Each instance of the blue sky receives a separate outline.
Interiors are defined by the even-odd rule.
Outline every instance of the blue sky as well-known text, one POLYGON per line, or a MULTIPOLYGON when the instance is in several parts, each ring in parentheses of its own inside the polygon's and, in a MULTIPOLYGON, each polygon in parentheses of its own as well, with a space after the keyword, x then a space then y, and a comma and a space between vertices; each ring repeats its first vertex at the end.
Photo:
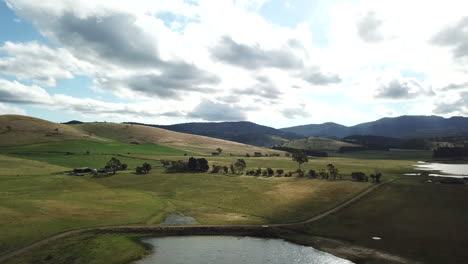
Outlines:
POLYGON ((161 124, 197 121, 231 121, 246 120, 275 127, 328 122, 352 125, 388 116, 410 115, 468 116, 468 32, 468 17, 463 13, 468 7, 460 1, 383 1, 336 0, 332 1, 222 0, 171 1, 166 3, 142 0, 129 1, 53 0, 39 2, 31 0, 0 0, 0 114, 24 114, 59 122, 75 119, 87 121, 132 121, 161 124))

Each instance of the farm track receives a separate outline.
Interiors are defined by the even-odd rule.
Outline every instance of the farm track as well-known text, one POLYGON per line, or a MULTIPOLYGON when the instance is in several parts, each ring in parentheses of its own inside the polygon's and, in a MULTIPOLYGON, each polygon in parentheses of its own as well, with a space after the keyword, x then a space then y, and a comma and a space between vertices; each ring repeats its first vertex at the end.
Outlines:
POLYGON ((231 232, 247 231, 252 232, 263 232, 273 228, 290 227, 304 225, 316 221, 336 212, 360 200, 373 191, 382 186, 394 181, 395 180, 390 180, 390 181, 374 185, 370 187, 348 200, 309 219, 300 222, 280 224, 254 225, 184 225, 172 226, 150 225, 131 225, 105 226, 84 228, 80 228, 62 232, 44 238, 38 241, 32 243, 24 247, 13 250, 1 256, 0 257, 0 263, 4 262, 14 257, 40 246, 61 238, 71 235, 90 231, 113 232, 157 233, 175 233, 180 235, 189 234, 200 232, 206 232, 212 234, 218 232, 221 234, 225 234, 231 232))

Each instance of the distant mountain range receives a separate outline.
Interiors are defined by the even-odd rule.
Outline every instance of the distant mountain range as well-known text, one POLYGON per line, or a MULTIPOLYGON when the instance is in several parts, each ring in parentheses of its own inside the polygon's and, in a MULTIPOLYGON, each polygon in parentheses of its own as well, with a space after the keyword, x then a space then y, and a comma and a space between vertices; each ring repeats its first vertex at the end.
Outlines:
MULTIPOLYGON (((173 131, 205 136, 258 146, 269 146, 280 145, 288 141, 312 137, 322 137, 327 138, 340 139, 355 135, 369 135, 398 138, 426 138, 439 137, 468 136, 468 117, 457 117, 445 118, 437 116, 401 116, 392 118, 384 118, 371 122, 362 123, 354 126, 346 126, 330 122, 319 124, 313 124, 277 129, 246 121, 236 122, 198 122, 169 125, 160 125, 125 122, 128 124, 135 124, 166 129, 173 131)), ((63 124, 81 124, 81 121, 74 120, 63 124)))
POLYGON ((401 138, 426 138, 452 136, 468 136, 468 118, 464 117, 457 117, 445 118, 437 116, 401 116, 392 118, 383 118, 372 122, 368 122, 349 127, 334 123, 314 124, 290 127, 280 129, 281 131, 299 134, 305 137, 316 137, 343 138, 352 135, 371 135, 401 138))
POLYGON ((262 146, 271 146, 291 140, 303 138, 304 136, 289 132, 245 121, 239 122, 216 122, 186 123, 171 125, 152 125, 137 123, 129 123, 132 124, 136 124, 157 127, 173 131, 206 136, 238 142, 251 145, 262 146))

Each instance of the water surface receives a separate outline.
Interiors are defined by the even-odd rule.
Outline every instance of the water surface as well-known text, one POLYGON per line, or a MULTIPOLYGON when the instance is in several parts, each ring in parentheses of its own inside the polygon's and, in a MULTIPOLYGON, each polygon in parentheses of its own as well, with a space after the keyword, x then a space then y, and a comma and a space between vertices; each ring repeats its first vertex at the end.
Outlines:
POLYGON ((452 164, 438 163, 434 163, 418 162, 418 164, 413 166, 417 167, 416 168, 416 169, 423 170, 433 170, 441 172, 437 174, 431 174, 428 176, 437 176, 448 177, 461 178, 468 177, 468 164, 452 164))
POLYGON ((350 264, 352 262, 315 249, 311 247, 307 247, 291 243, 278 239, 267 239, 248 237, 218 236, 181 236, 177 237, 163 237, 147 239, 143 241, 150 244, 154 247, 154 253, 135 263, 140 264, 234 264, 232 263, 241 264, 350 264))

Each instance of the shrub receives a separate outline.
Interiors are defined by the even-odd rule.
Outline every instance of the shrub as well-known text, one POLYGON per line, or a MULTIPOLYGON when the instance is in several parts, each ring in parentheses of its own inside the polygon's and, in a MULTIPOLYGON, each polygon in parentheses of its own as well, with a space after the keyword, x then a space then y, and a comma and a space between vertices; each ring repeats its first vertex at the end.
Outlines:
POLYGON ((246 162, 242 159, 238 159, 234 165, 231 164, 231 169, 233 173, 242 174, 242 173, 246 167, 246 162))
POLYGON ((276 173, 278 176, 282 176, 284 172, 284 170, 282 169, 278 169, 277 171, 276 169, 276 173))
POLYGON ((304 177, 304 171, 299 169, 294 172, 298 177, 304 177))
POLYGON ((183 160, 179 160, 177 161, 170 161, 170 165, 167 167, 166 171, 171 173, 176 172, 185 172, 189 171, 189 169, 188 162, 182 161, 183 160))
POLYGON ((368 181, 368 177, 364 174, 366 173, 360 172, 352 172, 351 174, 353 181, 363 182, 367 182, 368 181))
POLYGON ((268 176, 273 176, 274 174, 274 170, 270 168, 267 168, 267 172, 268 176))
POLYGON ((261 168, 257 168, 255 171, 255 176, 260 176, 262 172, 261 168))
POLYGON ((218 165, 212 165, 212 169, 211 173, 219 173, 221 171, 222 167, 218 165))
POLYGON ((308 176, 312 178, 316 178, 317 176, 316 171, 314 170, 309 170, 307 174, 308 176))

